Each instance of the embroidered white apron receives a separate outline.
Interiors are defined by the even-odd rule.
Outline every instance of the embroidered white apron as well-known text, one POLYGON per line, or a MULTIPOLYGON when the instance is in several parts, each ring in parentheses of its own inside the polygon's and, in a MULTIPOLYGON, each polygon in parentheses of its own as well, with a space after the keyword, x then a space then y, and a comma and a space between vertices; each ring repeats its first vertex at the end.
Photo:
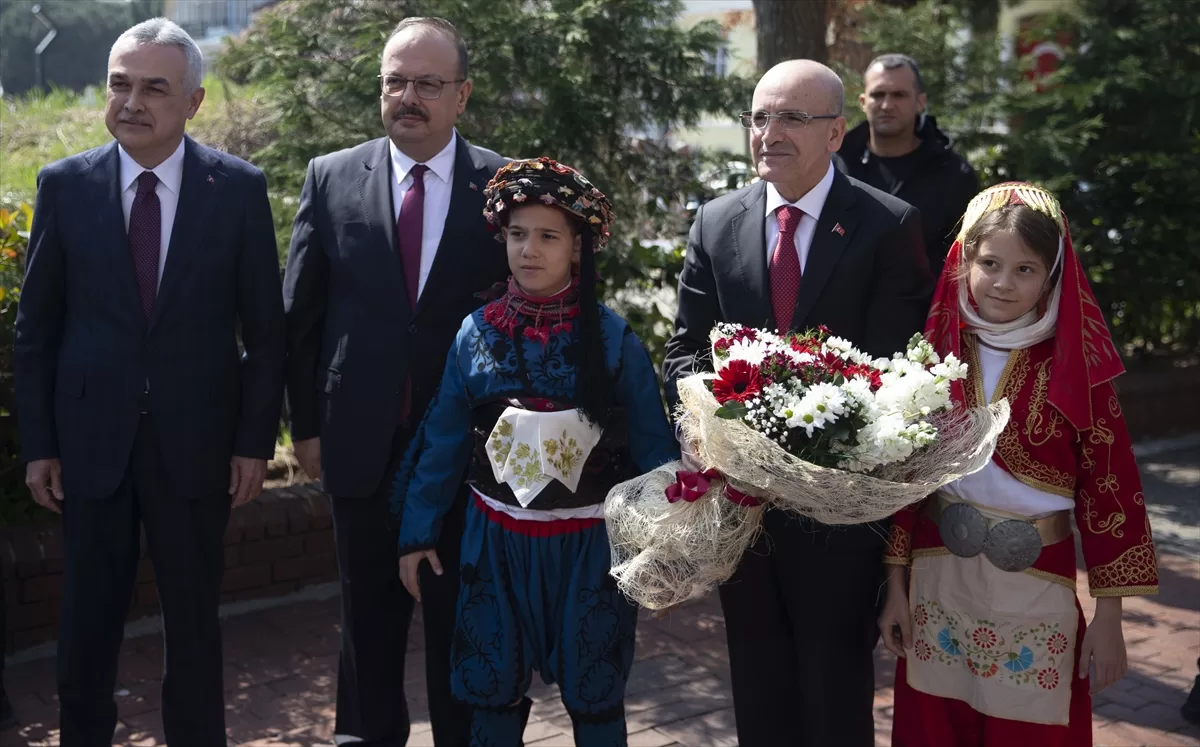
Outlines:
POLYGON ((540 412, 508 407, 501 415, 489 437, 486 448, 495 480, 508 484, 522 507, 527 507, 553 478, 559 480, 573 493, 577 488, 584 464, 601 437, 602 429, 592 423, 576 409, 550 412, 540 412))
POLYGON ((1051 725, 1068 724, 1078 620, 1073 589, 1023 572, 1012 573, 999 570, 982 554, 966 559, 951 554, 914 557, 910 590, 910 604, 913 616, 913 649, 906 660, 908 685, 927 694, 964 701, 987 716, 1051 725))

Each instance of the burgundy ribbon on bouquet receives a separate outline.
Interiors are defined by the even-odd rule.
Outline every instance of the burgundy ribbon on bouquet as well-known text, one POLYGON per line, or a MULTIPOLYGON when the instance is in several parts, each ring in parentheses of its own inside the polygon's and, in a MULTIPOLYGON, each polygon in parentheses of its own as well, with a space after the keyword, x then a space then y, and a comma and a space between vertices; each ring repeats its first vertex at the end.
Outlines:
MULTIPOLYGON (((688 502, 694 502, 707 493, 713 480, 720 479, 722 475, 716 470, 711 468, 701 472, 687 471, 681 470, 676 472, 676 482, 666 487, 665 494, 669 503, 675 503, 681 500, 688 502)), ((760 500, 739 491, 726 484, 722 493, 725 498, 738 505, 747 508, 762 505, 760 500)))
POLYGON ((711 481, 720 477, 719 471, 713 469, 709 469, 702 472, 687 471, 683 470, 676 471, 676 482, 666 487, 665 492, 668 502, 673 503, 683 500, 689 502, 694 502, 704 495, 709 489, 711 485, 711 481))

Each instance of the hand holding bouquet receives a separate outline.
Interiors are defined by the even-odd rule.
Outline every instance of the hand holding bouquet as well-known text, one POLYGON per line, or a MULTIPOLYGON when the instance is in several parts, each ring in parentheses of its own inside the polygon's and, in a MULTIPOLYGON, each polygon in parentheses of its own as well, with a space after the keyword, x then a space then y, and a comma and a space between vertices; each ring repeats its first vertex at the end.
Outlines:
POLYGON ((950 384, 967 376, 966 366, 950 356, 944 361, 919 334, 890 359, 874 359, 827 331, 782 335, 732 324, 719 324, 711 333, 714 373, 695 374, 679 381, 680 407, 677 414, 683 437, 694 446, 707 475, 720 477, 702 493, 687 491, 687 500, 670 502, 663 496, 662 474, 654 473, 613 488, 606 507, 613 558, 613 574, 630 597, 653 608, 680 601, 700 586, 727 579, 761 523, 761 509, 748 507, 747 495, 827 524, 856 524, 881 520, 948 483, 981 469, 990 459, 1008 417, 1008 402, 971 410, 953 405, 950 384))

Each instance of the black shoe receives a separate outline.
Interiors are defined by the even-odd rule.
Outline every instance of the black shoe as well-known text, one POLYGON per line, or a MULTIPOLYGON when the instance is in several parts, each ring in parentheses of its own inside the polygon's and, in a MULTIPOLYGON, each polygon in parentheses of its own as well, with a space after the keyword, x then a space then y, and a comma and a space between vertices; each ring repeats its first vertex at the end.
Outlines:
POLYGON ((1195 725, 1200 726, 1200 674, 1195 679, 1193 687, 1187 699, 1181 708, 1181 714, 1186 720, 1195 725))
POLYGON ((6 694, 0 693, 0 731, 6 730, 17 726, 18 722, 10 702, 6 694))

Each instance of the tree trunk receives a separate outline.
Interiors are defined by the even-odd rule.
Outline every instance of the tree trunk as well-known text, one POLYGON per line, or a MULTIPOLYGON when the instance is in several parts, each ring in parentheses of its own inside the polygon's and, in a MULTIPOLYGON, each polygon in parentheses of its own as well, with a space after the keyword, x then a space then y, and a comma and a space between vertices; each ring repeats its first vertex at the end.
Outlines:
POLYGON ((756 22, 757 60, 760 73, 785 60, 802 58, 814 60, 823 63, 827 62, 826 36, 827 32, 827 10, 828 0, 753 0, 756 22))

